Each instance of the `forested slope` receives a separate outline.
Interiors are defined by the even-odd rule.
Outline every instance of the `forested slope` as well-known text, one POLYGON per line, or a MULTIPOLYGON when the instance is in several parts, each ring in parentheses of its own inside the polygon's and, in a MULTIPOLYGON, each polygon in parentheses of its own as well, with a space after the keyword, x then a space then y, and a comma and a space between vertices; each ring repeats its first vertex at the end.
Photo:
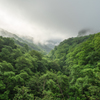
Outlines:
POLYGON ((33 50, 29 50, 28 46, 26 44, 25 46, 17 45, 12 39, 8 38, 0 37, 0 100, 100 100, 100 33, 99 33, 91 35, 82 37, 71 38, 66 40, 65 40, 55 47, 55 49, 51 51, 49 55, 47 56, 42 55, 40 52, 33 50))
POLYGON ((87 36, 78 37, 72 38, 74 37, 65 40, 61 42, 58 46, 55 46, 54 50, 51 50, 48 56, 51 58, 49 59, 55 60, 58 64, 59 62, 60 67, 64 67, 62 66, 66 65, 66 62, 65 62, 67 58, 65 57, 71 52, 78 46, 83 42, 87 40, 91 35, 87 36))
POLYGON ((100 33, 96 33, 98 34, 95 34, 87 36, 72 38, 69 39, 62 42, 59 46, 55 47, 55 49, 51 51, 49 55, 51 59, 55 60, 55 62, 59 63, 59 64, 62 69, 63 74, 67 75, 69 80, 69 97, 72 96, 70 100, 100 100, 100 33))
MULTIPOLYGON (((54 62, 45 60, 45 59, 42 54, 35 50, 29 51, 27 44, 25 47, 18 46, 20 45, 15 44, 13 40, 9 38, 0 37, 0 100, 41 100, 41 97, 43 100, 47 100, 48 96, 50 98, 56 97, 54 98, 62 97, 61 91, 63 87, 61 86, 64 86, 60 84, 64 84, 63 82, 68 80, 63 80, 68 78, 66 76, 59 72, 58 71, 59 66, 54 62), (59 88, 58 86, 59 83, 59 88), (52 92, 51 90, 52 88, 52 92), (52 85, 53 84, 55 85, 52 85)), ((64 85, 67 86, 67 84, 64 85)))
POLYGON ((0 28, 0 36, 12 38, 16 44, 23 46, 26 44, 28 45, 29 49, 29 50, 33 50, 33 49, 37 51, 39 51, 44 54, 49 53, 51 49, 51 47, 50 49, 47 45, 41 44, 37 44, 33 42, 33 38, 25 36, 23 37, 17 35, 12 33, 0 28))

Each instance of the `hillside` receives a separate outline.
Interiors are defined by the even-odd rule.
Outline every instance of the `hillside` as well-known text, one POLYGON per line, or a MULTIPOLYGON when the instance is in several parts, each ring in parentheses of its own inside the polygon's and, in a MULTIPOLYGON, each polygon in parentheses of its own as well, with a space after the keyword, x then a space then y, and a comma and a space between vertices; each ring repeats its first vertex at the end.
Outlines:
POLYGON ((66 62, 65 62, 67 54, 69 54, 71 52, 79 45, 83 42, 87 40, 91 35, 87 36, 78 37, 72 38, 74 37, 65 40, 61 42, 57 47, 56 45, 53 51, 52 49, 48 56, 53 60, 54 60, 58 61, 60 66, 62 67, 62 64, 64 66, 66 62))
MULTIPOLYGON (((34 44, 36 43, 34 43, 34 38, 33 37, 23 36, 20 38, 24 40, 23 42, 25 43, 25 41, 29 42, 25 44, 33 44, 39 48, 37 49, 40 49, 45 52, 48 53, 55 47, 53 45, 52 49, 47 43, 47 45, 39 43, 34 44)), ((32 47, 32 49, 33 49, 33 48, 32 47)))
POLYGON ((0 100, 52 100, 100 100, 100 33, 99 33, 91 35, 79 37, 71 38, 67 39, 62 42, 51 51, 48 55, 49 56, 43 55, 39 52, 34 50, 29 50, 27 45, 22 46, 17 45, 13 39, 0 36, 0 100))
POLYGON ((16 44, 17 42, 17 44, 22 46, 26 44, 28 45, 30 50, 34 49, 35 50, 45 53, 49 53, 51 49, 52 48, 50 48, 46 45, 39 44, 39 45, 34 43, 33 40, 33 38, 24 36, 25 37, 22 37, 7 31, 3 29, 0 29, 0 36, 13 38, 16 44))
POLYGON ((50 52, 49 57, 53 60, 60 65, 61 71, 69 77, 70 90, 73 96, 73 99, 70 100, 99 100, 100 98, 100 79, 99 75, 100 73, 100 33, 95 34, 86 36, 84 36, 80 37, 72 38, 65 40, 62 42, 50 52))

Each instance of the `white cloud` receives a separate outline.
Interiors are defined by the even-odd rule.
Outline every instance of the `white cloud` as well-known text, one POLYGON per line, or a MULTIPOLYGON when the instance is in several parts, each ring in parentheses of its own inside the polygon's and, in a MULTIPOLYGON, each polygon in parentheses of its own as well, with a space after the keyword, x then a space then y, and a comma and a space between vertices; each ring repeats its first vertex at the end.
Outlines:
POLYGON ((0 0, 0 27, 5 29, 11 32, 16 33, 22 35, 26 35, 34 37, 34 41, 36 42, 40 42, 44 43, 46 41, 50 39, 60 39, 60 40, 68 38, 73 36, 77 36, 79 30, 86 28, 88 28, 99 31, 100 23, 99 24, 100 16, 98 8, 99 9, 100 9, 99 5, 100 1, 99 0, 95 1, 87 0, 89 1, 83 1, 77 0, 73 1, 73 0, 68 1, 60 0, 51 0, 49 1, 45 0, 41 1, 37 0, 38 1, 32 0, 0 0))

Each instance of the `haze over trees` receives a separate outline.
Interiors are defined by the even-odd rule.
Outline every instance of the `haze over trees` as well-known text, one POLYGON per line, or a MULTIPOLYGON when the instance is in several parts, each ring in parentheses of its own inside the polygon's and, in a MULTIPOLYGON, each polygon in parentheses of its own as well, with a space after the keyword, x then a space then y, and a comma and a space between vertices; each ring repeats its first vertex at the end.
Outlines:
POLYGON ((0 100, 100 100, 100 33, 95 34, 86 36, 71 38, 67 39, 63 41, 57 46, 55 46, 54 50, 51 50, 49 54, 45 55, 39 51, 34 50, 30 49, 30 45, 24 44, 23 46, 20 42, 10 38, 0 36, 0 100))
MULTIPOLYGON (((39 51, 45 54, 50 52, 51 49, 54 48, 55 43, 53 46, 49 45, 51 46, 44 44, 38 43, 34 43, 34 38, 27 36, 20 36, 16 34, 14 34, 5 30, 1 28, 0 29, 0 36, 7 37, 9 37, 13 39, 16 44, 23 46, 27 44, 29 46, 29 50, 33 50, 33 49, 37 51, 39 51)), ((53 43, 48 42, 51 44, 53 43)))

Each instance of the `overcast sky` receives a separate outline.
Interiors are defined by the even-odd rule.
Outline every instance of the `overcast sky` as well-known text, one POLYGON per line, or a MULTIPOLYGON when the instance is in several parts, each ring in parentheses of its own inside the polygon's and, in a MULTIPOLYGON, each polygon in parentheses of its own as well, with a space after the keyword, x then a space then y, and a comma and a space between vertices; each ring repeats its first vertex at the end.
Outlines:
POLYGON ((12 32, 22 35, 28 35, 34 37, 34 40, 37 41, 43 42, 50 39, 61 39, 59 40, 65 39, 71 37, 77 36, 78 32, 83 29, 90 29, 94 32, 99 32, 100 30, 100 0, 0 0, 0 27, 9 31, 12 32))

